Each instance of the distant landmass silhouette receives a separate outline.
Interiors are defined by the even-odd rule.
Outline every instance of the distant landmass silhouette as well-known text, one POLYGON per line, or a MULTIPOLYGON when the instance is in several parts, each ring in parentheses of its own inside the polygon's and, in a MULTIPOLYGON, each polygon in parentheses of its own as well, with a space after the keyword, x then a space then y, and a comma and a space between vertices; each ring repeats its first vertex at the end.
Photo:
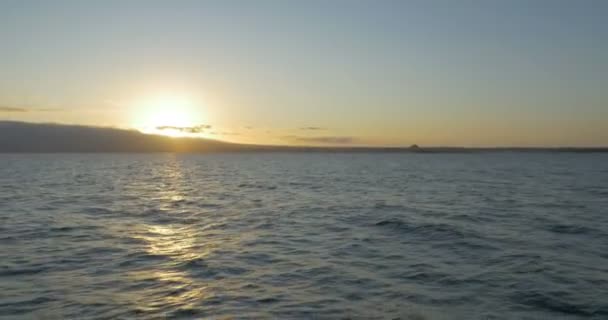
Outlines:
POLYGON ((608 148, 498 148, 420 147, 415 144, 408 147, 352 147, 286 146, 254 145, 232 143, 211 139, 182 137, 178 138, 159 135, 145 134, 135 130, 77 125, 69 125, 45 123, 34 123, 11 121, 0 121, 0 153, 32 153, 77 152, 89 153, 98 152, 172 152, 195 153, 218 152, 282 151, 297 152, 321 152, 325 151, 346 152, 413 152, 417 153, 460 152, 517 151, 547 151, 570 152, 608 152, 608 148))
POLYGON ((228 143, 210 139, 188 138, 174 138, 165 136, 144 134, 134 130, 73 125, 46 124, 3 121, 0 124, 0 152, 205 152, 243 150, 248 146, 228 143))

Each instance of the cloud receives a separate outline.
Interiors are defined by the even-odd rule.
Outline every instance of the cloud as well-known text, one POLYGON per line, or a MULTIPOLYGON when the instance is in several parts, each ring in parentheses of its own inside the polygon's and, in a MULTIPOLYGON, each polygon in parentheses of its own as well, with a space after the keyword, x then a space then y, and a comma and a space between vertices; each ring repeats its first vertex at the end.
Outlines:
POLYGON ((210 125, 199 125, 195 126, 188 127, 172 126, 157 126, 156 129, 161 130, 173 130, 182 132, 187 133, 195 133, 193 134, 205 132, 204 131, 212 128, 212 126, 210 125))
POLYGON ((358 140, 356 137, 346 136, 327 136, 313 137, 295 136, 284 136, 283 139, 290 142, 301 143, 327 144, 352 144, 358 142, 358 140))
POLYGON ((236 132, 217 131, 216 131, 210 131, 212 132, 207 132, 212 135, 229 136, 236 136, 241 135, 240 133, 236 132))
POLYGON ((298 129, 303 130, 316 131, 321 130, 327 130, 327 128, 321 127, 311 126, 307 126, 309 127, 302 127, 298 129))
POLYGON ((12 107, 0 106, 0 112, 28 112, 28 109, 24 108, 12 107))
POLYGON ((57 112, 64 111, 64 109, 58 108, 43 108, 39 109, 30 109, 30 111, 39 112, 57 112))
POLYGON ((0 112, 19 112, 23 113, 28 112, 52 112, 63 111, 63 109, 55 108, 30 108, 18 107, 0 106, 0 112))

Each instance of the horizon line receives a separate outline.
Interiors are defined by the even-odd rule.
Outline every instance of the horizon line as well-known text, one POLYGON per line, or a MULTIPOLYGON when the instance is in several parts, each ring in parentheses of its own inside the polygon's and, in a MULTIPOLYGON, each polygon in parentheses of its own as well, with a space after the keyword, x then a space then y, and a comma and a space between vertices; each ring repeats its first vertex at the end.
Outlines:
MULTIPOLYGON (((204 137, 188 136, 173 136, 151 133, 146 133, 134 128, 123 128, 115 126, 88 125, 82 124, 70 124, 51 122, 33 122, 10 120, 0 120, 0 124, 7 124, 39 126, 72 127, 84 128, 93 130, 98 129, 111 130, 134 133, 138 134, 145 137, 152 137, 172 140, 173 141, 194 141, 218 143, 233 147, 242 147, 248 150, 229 150, 232 151, 387 151, 419 153, 445 151, 553 151, 608 152, 608 145, 598 146, 574 146, 570 145, 550 146, 522 146, 518 145, 492 146, 436 145, 432 145, 426 146, 414 143, 409 145, 300 145, 278 144, 265 144, 233 142, 224 140, 204 137)), ((12 153, 6 152, 0 149, 0 153, 12 153)), ((189 153, 185 152, 176 151, 179 153, 189 153)), ((144 151, 147 152, 156 152, 154 151, 144 151)), ((167 152, 165 151, 155 151, 158 152, 167 152)))

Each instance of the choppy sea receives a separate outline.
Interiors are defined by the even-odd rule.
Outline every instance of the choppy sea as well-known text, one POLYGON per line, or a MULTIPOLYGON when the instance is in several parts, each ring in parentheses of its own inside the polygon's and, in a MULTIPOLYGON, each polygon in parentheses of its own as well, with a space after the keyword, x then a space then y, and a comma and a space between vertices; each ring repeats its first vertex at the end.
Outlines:
POLYGON ((5 319, 489 319, 608 319, 608 154, 498 152, 462 154, 326 153, 257 153, 190 155, 160 154, 0 154, 0 318, 5 319))

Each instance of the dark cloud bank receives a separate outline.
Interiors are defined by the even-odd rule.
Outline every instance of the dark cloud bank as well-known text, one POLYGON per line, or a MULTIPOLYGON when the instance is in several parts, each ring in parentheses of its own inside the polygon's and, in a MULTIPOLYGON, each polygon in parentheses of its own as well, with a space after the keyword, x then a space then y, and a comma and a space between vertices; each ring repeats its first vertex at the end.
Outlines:
POLYGON ((594 152, 607 152, 608 148, 574 148, 540 149, 509 148, 495 149, 433 148, 390 148, 352 147, 347 144, 356 143, 356 139, 351 137, 304 137, 292 136, 291 139, 296 139, 300 142, 315 144, 342 144, 347 146, 335 147, 298 147, 251 145, 237 144, 208 139, 194 138, 173 138, 164 136, 143 134, 137 131, 111 128, 93 127, 72 125, 44 124, 9 121, 0 121, 0 152, 10 152, 14 153, 23 152, 189 152, 193 153, 216 152, 246 152, 250 151, 305 152, 325 151, 348 152, 463 152, 486 151, 549 151, 594 152))

